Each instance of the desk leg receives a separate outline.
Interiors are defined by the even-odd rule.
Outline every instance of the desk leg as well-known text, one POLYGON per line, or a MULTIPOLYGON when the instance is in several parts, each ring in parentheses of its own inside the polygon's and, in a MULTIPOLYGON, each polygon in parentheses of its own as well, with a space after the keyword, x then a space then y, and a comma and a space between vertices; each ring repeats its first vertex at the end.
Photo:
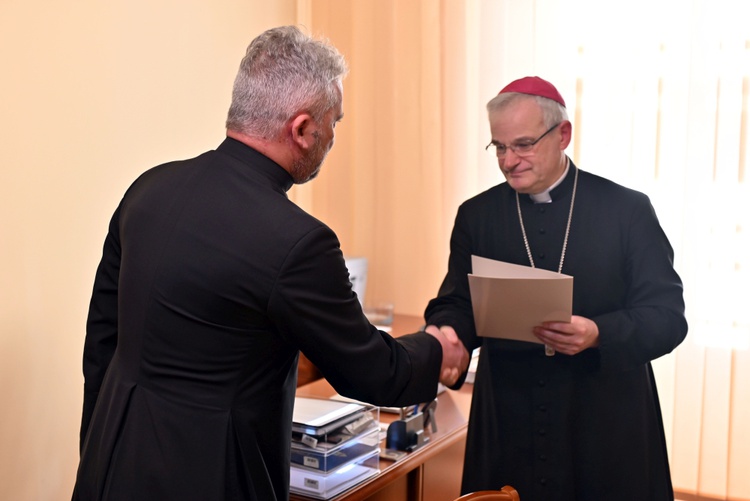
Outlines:
POLYGON ((424 466, 420 466, 408 472, 408 478, 407 482, 408 488, 407 495, 409 501, 423 501, 424 485, 424 466))

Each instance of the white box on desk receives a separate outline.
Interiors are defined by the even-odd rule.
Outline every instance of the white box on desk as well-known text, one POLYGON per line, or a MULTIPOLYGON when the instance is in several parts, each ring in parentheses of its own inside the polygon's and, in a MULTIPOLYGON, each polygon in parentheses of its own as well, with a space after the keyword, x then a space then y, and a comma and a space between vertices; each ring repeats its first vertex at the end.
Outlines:
POLYGON ((293 465, 290 468, 290 491, 293 493, 323 500, 331 498, 349 489, 375 475, 379 472, 379 448, 371 453, 356 460, 328 472, 317 472, 306 468, 293 465))

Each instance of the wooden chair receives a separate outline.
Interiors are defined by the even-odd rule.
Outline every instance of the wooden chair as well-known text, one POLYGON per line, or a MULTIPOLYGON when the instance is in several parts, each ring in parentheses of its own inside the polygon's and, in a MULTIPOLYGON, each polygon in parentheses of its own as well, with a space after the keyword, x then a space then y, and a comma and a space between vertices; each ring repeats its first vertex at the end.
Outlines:
POLYGON ((520 497, 517 491, 512 487, 507 485, 498 490, 490 490, 478 491, 466 494, 456 499, 455 501, 520 501, 520 497))

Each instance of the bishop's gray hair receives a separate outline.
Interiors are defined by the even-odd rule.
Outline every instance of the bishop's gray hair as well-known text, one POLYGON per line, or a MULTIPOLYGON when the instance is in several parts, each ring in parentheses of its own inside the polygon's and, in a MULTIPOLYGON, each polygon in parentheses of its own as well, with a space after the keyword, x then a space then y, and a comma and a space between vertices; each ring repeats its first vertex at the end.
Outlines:
POLYGON ((314 119, 319 120, 340 100, 338 85, 348 71, 344 58, 337 49, 325 41, 312 38, 293 26, 285 26, 267 30, 251 42, 242 61, 234 83, 231 105, 225 127, 248 135, 270 139, 276 137, 289 119, 301 112, 310 113, 314 119))
POLYGON ((543 119, 545 126, 550 127, 563 121, 569 120, 566 108, 559 103, 551 99, 543 97, 514 92, 508 92, 499 94, 489 101, 486 106, 489 115, 502 109, 521 98, 529 98, 534 99, 541 109, 543 114, 543 119))

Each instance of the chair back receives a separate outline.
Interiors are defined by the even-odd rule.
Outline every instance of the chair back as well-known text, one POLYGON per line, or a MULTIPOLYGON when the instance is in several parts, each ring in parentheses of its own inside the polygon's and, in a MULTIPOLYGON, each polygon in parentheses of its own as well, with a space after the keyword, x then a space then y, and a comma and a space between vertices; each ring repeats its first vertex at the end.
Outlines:
POLYGON ((455 501, 520 501, 520 497, 517 491, 512 487, 507 485, 498 490, 490 490, 478 491, 466 494, 456 499, 455 501))

